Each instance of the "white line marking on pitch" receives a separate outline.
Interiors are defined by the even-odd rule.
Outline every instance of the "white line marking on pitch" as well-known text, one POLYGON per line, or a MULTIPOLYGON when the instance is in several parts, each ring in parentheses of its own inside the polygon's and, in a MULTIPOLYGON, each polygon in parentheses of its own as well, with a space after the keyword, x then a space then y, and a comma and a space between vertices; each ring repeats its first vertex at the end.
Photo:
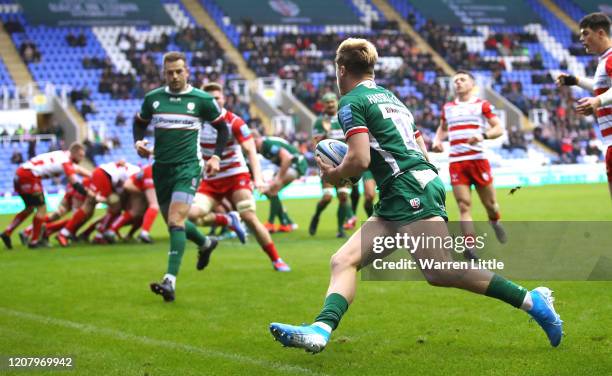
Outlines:
POLYGON ((326 375, 309 369, 297 366, 284 364, 277 362, 269 362, 256 359, 243 355, 216 350, 198 347, 166 340, 155 339, 150 337, 134 335, 113 329, 97 327, 89 324, 84 324, 67 320, 4 308, 0 306, 0 312, 22 319, 74 329, 82 332, 103 335, 127 341, 138 342, 147 345, 174 349, 202 355, 212 357, 222 358, 242 363, 250 364, 272 369, 281 372, 296 372, 311 375, 326 375))

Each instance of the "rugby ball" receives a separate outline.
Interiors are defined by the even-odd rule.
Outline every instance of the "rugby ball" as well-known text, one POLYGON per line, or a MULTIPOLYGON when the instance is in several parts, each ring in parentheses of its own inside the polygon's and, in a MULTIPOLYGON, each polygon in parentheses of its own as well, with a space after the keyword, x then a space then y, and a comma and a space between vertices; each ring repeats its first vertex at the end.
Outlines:
MULTIPOLYGON (((317 144, 315 150, 315 156, 319 157, 325 163, 336 167, 341 164, 348 150, 348 146, 343 142, 338 140, 330 139, 324 139, 317 144)), ((350 181, 350 184, 355 184, 359 181, 361 177, 354 177, 348 178, 347 185, 350 181)))

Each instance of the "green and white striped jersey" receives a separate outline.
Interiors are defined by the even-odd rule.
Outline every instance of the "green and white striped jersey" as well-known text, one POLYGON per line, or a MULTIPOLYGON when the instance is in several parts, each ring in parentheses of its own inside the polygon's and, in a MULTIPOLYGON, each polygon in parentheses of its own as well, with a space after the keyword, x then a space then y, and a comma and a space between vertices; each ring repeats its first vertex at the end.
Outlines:
POLYGON ((218 121, 222 118, 222 110, 211 95, 189 85, 186 89, 179 93, 173 93, 166 87, 161 87, 146 94, 139 115, 142 120, 150 120, 154 127, 155 146, 154 155, 156 162, 173 164, 200 161, 201 157, 199 142, 200 131, 206 122, 211 123, 218 121))
POLYGON ((382 188, 398 176, 410 170, 421 170, 430 169, 437 172, 434 166, 427 162, 416 142, 417 131, 414 122, 413 116, 406 106, 388 90, 369 80, 362 82, 341 98, 339 105, 338 119, 343 129, 347 140, 356 133, 367 132, 369 136, 371 161, 369 168, 373 175, 378 186, 382 188))

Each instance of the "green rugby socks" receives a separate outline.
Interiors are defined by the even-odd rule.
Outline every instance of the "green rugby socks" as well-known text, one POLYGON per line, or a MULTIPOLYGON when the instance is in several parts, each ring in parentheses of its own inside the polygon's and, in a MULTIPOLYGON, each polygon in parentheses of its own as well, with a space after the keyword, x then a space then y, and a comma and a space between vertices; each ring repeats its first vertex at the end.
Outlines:
POLYGON ((528 290, 523 287, 496 274, 494 274, 484 295, 501 300, 517 308, 520 308, 528 292, 528 290))
POLYGON ((317 203, 316 208, 316 210, 314 215, 317 217, 321 216, 320 215, 325 209, 329 204, 332 201, 327 201, 321 200, 317 203))
POLYGON ((197 228, 195 224, 188 220, 185 220, 185 230, 186 238, 194 243, 200 247, 206 244, 208 240, 206 236, 201 233, 197 228))
POLYGON ((364 208, 367 214, 368 218, 372 216, 373 214, 373 202, 371 201, 366 200, 364 203, 364 208))
POLYGON ((170 274, 174 276, 178 274, 182 258, 185 248, 186 239, 186 235, 185 228, 177 226, 172 226, 169 228, 170 240, 170 249, 169 253, 167 274, 170 274))
POLYGON ((268 197, 270 201, 270 213, 268 218, 268 222, 273 224, 276 217, 277 216, 281 217, 281 204, 279 199, 278 196, 268 196, 268 197))
POLYGON ((282 205, 282 204, 279 199, 280 207, 280 216, 279 214, 280 220, 282 225, 288 225, 293 224, 293 222, 288 215, 287 212, 282 205))
POLYGON ((315 322, 321 322, 329 326, 334 331, 337 327, 342 317, 348 309, 349 305, 348 301, 341 295, 337 293, 332 293, 326 297, 323 308, 319 315, 316 317, 315 322))
POLYGON ((339 202, 337 214, 338 231, 342 231, 345 220, 352 218, 353 214, 350 203, 348 200, 342 200, 339 202))

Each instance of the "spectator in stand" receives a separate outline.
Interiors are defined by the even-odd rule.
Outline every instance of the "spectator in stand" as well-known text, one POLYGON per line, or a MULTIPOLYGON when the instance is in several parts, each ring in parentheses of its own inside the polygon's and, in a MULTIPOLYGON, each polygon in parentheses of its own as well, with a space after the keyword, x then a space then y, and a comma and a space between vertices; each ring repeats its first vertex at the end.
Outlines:
POLYGON ((23 155, 18 150, 14 150, 14 151, 11 157, 11 163, 14 164, 19 165, 24 162, 23 155))
POLYGON ((38 63, 41 59, 41 55, 36 46, 32 41, 28 40, 21 44, 20 49, 20 54, 23 60, 27 63, 38 63))
POLYGON ((85 47, 87 43, 87 40, 85 35, 81 32, 77 35, 75 35, 71 32, 70 31, 66 37, 66 40, 69 46, 74 47, 85 47))
POLYGON ((94 103, 88 99, 86 99, 82 101, 80 112, 83 117, 83 118, 87 119, 87 115, 90 114, 95 114, 98 112, 96 108, 94 103))
POLYGON ((11 34, 16 33, 22 33, 26 32, 22 24, 16 19, 9 19, 8 21, 4 22, 4 27, 7 32, 7 33, 11 34))
POLYGON ((127 121, 127 120, 124 114, 123 115, 123 111, 119 111, 116 116, 115 119, 115 125, 119 127, 121 126, 125 126, 127 121))

